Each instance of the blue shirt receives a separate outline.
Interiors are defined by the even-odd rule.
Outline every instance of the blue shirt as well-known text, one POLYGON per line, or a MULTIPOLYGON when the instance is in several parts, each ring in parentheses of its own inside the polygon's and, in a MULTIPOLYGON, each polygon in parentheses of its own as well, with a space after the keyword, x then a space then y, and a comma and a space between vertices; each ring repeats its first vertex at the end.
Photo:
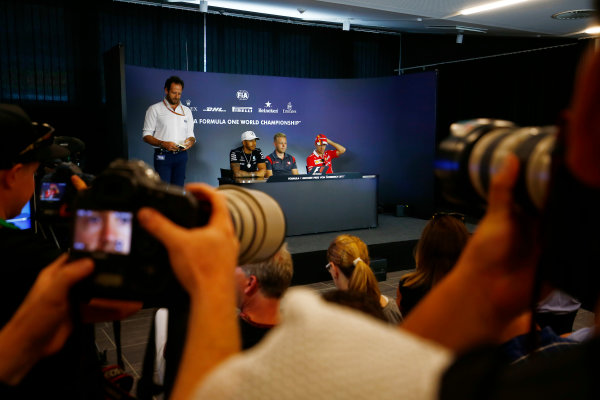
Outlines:
POLYGON ((275 151, 266 157, 266 166, 267 170, 272 170, 274 176, 292 175, 292 170, 297 168, 296 162, 294 157, 287 153, 284 154, 284 158, 280 159, 277 155, 275 151))

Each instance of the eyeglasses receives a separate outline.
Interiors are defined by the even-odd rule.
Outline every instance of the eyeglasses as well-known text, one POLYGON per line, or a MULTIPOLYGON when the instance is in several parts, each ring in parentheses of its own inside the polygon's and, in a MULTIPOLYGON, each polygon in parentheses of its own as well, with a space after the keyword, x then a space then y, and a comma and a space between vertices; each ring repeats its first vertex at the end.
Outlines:
POLYGON ((436 216, 438 218, 442 216, 447 216, 455 218, 463 222, 464 222, 465 218, 465 215, 461 213, 453 212, 437 212, 433 214, 432 219, 436 220, 436 216))
POLYGON ((329 263, 325 265, 325 269, 329 272, 330 272, 332 265, 333 264, 329 263))

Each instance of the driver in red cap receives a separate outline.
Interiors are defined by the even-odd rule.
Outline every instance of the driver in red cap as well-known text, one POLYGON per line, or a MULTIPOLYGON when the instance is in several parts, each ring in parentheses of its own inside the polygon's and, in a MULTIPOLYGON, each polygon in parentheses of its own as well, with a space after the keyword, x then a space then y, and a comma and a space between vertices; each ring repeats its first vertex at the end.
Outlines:
POLYGON ((306 161, 307 173, 316 175, 333 173, 332 164, 332 160, 338 157, 346 151, 345 147, 329 139, 323 134, 316 135, 315 144, 315 149, 312 154, 308 156, 306 161), (325 150, 327 145, 328 143, 336 149, 334 150, 325 150))

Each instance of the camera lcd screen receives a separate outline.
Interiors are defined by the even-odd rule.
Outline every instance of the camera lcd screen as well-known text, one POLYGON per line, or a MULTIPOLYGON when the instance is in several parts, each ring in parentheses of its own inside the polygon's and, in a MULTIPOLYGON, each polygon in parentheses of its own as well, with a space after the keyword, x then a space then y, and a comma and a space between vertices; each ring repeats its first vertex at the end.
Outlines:
POLYGON ((55 202, 61 201, 63 197, 66 189, 67 183, 63 182, 42 182, 41 184, 40 197, 40 201, 55 202))
POLYGON ((87 252, 101 252, 113 254, 127 255, 130 254, 132 230, 133 214, 129 212, 109 210, 97 210, 77 209, 73 237, 73 249, 78 251, 87 252))

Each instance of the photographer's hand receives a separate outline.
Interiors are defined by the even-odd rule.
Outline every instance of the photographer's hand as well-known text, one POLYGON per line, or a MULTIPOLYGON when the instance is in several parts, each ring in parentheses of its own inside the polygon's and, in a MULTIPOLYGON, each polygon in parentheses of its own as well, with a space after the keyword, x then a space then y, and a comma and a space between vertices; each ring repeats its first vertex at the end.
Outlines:
POLYGON ((85 190, 89 188, 88 187, 86 183, 82 178, 77 175, 73 174, 70 179, 73 185, 77 191, 85 190))
POLYGON ((406 319, 402 327, 457 351, 465 350, 483 343, 496 342, 504 327, 530 305, 540 245, 536 241, 537 222, 522 212, 513 201, 513 190, 518 174, 518 159, 512 154, 507 158, 501 171, 493 178, 490 192, 488 209, 454 268, 417 306, 406 319))
POLYGON ((140 224, 165 245, 169 253, 170 261, 175 274, 182 285, 190 295, 190 310, 186 343, 175 386, 170 399, 188 399, 199 383, 209 371, 230 356, 240 350, 240 343, 235 300, 234 272, 237 262, 239 247, 224 196, 205 184, 192 184, 185 186, 187 190, 196 196, 210 202, 212 206, 212 212, 208 224, 202 227, 188 229, 178 226, 153 209, 143 208, 138 214, 140 224))
POLYGON ((70 316, 70 303, 68 299, 68 293, 72 286, 90 274, 93 270, 93 262, 89 259, 81 259, 67 263, 67 255, 62 255, 57 260, 41 271, 24 301, 11 319, 0 331, 0 381, 15 386, 41 358, 55 353, 63 346, 72 329, 72 324, 70 316))

